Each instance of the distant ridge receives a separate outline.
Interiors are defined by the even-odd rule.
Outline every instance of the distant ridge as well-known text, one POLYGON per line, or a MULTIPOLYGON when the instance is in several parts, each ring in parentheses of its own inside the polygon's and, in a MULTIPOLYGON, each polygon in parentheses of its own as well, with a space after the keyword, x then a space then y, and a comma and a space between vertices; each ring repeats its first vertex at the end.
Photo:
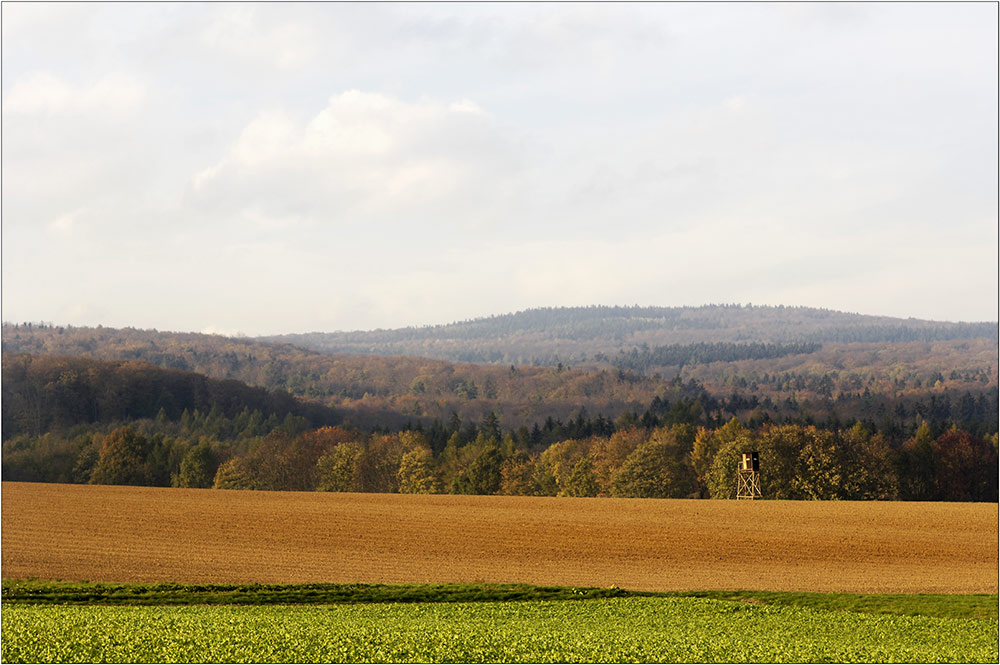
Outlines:
POLYGON ((616 354, 637 348, 708 343, 759 343, 764 344, 865 342, 870 343, 925 342, 964 339, 998 339, 997 322, 944 322, 866 315, 806 307, 735 305, 707 305, 698 307, 593 306, 539 308, 447 324, 389 330, 291 334, 261 337, 257 339, 282 342, 325 353, 422 356, 460 362, 487 362, 517 364, 552 364, 558 360, 575 362, 606 361, 616 354))
MULTIPOLYGON (((4 372, 20 366, 16 357, 81 357, 114 362, 142 361, 164 369, 194 372, 216 379, 231 379, 336 409, 346 423, 363 428, 399 428, 411 422, 451 422, 453 413, 464 422, 481 422, 493 413, 505 427, 546 423, 577 422, 583 410, 597 423, 649 408, 654 415, 681 400, 707 395, 702 413, 738 415, 742 418, 866 418, 873 429, 885 417, 893 417, 894 437, 926 419, 994 432, 998 358, 996 324, 946 324, 854 315, 799 308, 663 308, 673 319, 641 315, 659 311, 652 308, 600 308, 540 310, 436 328, 437 337, 408 342, 414 350, 399 352, 406 342, 386 343, 397 332, 359 333, 349 353, 325 353, 290 344, 204 334, 26 324, 3 324, 4 372), (754 335, 767 339, 851 337, 914 339, 919 341, 854 342, 754 341, 754 335), (514 332, 497 335, 499 322, 514 332)), ((38 399, 59 398, 73 374, 60 372, 42 380, 38 399)), ((43 360, 26 372, 42 368, 50 361, 43 360)), ((143 391, 127 389, 119 394, 129 396, 143 391)), ((4 409, 17 405, 4 397, 4 409)))

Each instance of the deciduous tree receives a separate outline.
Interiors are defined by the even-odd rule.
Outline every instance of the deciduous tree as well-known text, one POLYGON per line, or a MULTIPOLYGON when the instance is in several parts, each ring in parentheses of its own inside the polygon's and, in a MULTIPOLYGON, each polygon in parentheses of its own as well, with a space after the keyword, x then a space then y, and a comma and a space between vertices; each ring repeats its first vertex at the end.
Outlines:
POLYGON ((685 498, 695 492, 696 486, 694 473, 687 460, 686 447, 677 438, 675 433, 666 428, 662 428, 653 433, 650 440, 638 447, 624 462, 612 481, 613 495, 621 497, 658 498, 685 498))
POLYGON ((215 455, 207 441, 203 441, 189 449, 181 460, 179 473, 177 477, 177 486, 191 488, 207 488, 212 486, 217 469, 215 455))
POLYGON ((233 489, 237 490, 262 489, 252 464, 244 458, 235 457, 220 465, 216 473, 213 485, 213 489, 233 489))
POLYGON ((361 460, 364 450, 360 443, 353 441, 347 441, 336 445, 317 461, 318 490, 322 491, 343 492, 354 492, 362 490, 361 472, 361 460))
POLYGON ((441 486, 435 470, 433 457, 429 448, 421 447, 416 447, 403 454, 399 465, 398 476, 399 491, 402 493, 417 494, 441 493, 441 486))
POLYGON ((126 426, 115 429, 104 440, 101 447, 98 460, 91 477, 91 484, 128 485, 146 485, 148 481, 145 465, 148 443, 146 439, 135 432, 131 427, 126 426))

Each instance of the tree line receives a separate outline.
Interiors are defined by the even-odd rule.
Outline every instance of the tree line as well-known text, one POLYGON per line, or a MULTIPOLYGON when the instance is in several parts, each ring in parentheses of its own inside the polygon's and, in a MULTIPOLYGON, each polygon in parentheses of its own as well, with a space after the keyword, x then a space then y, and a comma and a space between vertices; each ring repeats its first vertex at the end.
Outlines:
MULTIPOLYGON (((531 413, 505 421, 491 403, 530 370, 494 368, 479 383, 441 363, 417 364, 406 391, 415 399, 428 398, 428 384, 442 383, 464 403, 480 405, 482 416, 474 417, 452 410, 448 420, 370 410, 367 427, 351 411, 298 400, 289 394, 134 361, 101 362, 86 357, 3 355, 3 479, 21 480, 306 490, 338 488, 344 491, 403 491, 412 486, 435 492, 642 496, 719 496, 731 483, 727 432, 742 428, 739 446, 758 446, 772 461, 770 495, 785 498, 982 498, 995 489, 998 394, 996 385, 958 394, 939 387, 893 397, 864 390, 831 398, 773 400, 753 394, 713 395, 694 379, 664 381, 644 410, 623 404, 609 416, 575 405, 571 395, 610 389, 642 396, 649 380, 630 372, 573 374, 560 368, 531 368, 531 380, 548 392, 531 413), (882 481, 856 479, 875 468, 882 481), (980 478, 981 469, 992 470, 992 486, 980 478), (716 459, 724 459, 717 473, 711 471, 716 459), (972 490, 960 484, 976 478, 972 490)), ((372 380, 366 369, 344 366, 359 382, 372 380)))
MULTIPOLYGON (((897 447, 925 421, 937 436, 954 425, 982 439, 997 433, 998 392, 995 386, 974 394, 970 392, 926 391, 893 398, 866 390, 832 399, 780 400, 734 392, 727 397, 710 394, 703 385, 675 377, 641 409, 624 409, 607 416, 561 401, 558 395, 537 406, 545 417, 534 421, 528 416, 513 424, 491 409, 478 419, 452 411, 448 421, 373 411, 360 418, 351 409, 333 409, 295 399, 288 393, 249 387, 232 380, 220 381, 189 372, 159 369, 142 362, 100 362, 85 358, 6 354, 3 369, 3 438, 38 436, 96 423, 98 431, 112 424, 154 418, 159 434, 239 442, 265 436, 281 426, 288 430, 339 424, 361 431, 384 433, 406 429, 421 430, 436 455, 456 433, 462 446, 476 438, 482 425, 493 438, 500 440, 505 427, 521 447, 535 452, 562 440, 611 435, 622 429, 686 425, 716 429, 735 416, 753 430, 768 425, 803 425, 836 432, 860 421, 868 431, 884 436, 891 446, 897 447)), ((450 374, 454 391, 467 400, 492 399, 500 389, 489 375, 482 384, 450 374)), ((635 380, 627 373, 618 379, 598 374, 597 379, 621 381, 623 391, 635 380)), ((424 396, 423 378, 411 382, 410 393, 424 396)), ((558 369, 549 372, 557 387, 560 375, 558 369)))
POLYGON ((734 419, 715 429, 682 424, 649 428, 630 426, 605 434, 565 439, 534 451, 517 432, 502 433, 494 421, 480 424, 469 441, 470 428, 454 422, 444 447, 435 451, 431 434, 420 429, 365 434, 338 426, 304 430, 301 422, 284 422, 265 435, 226 443, 213 438, 164 435, 153 421, 143 421, 63 438, 48 434, 33 440, 24 436, 4 443, 3 479, 130 485, 154 485, 227 489, 411 493, 492 494, 546 496, 673 498, 732 498, 735 492, 737 463, 742 452, 759 451, 763 496, 772 499, 997 501, 997 437, 986 440, 954 427, 935 435, 927 423, 896 448, 883 436, 860 425, 833 431, 800 425, 766 425, 754 431, 734 419))

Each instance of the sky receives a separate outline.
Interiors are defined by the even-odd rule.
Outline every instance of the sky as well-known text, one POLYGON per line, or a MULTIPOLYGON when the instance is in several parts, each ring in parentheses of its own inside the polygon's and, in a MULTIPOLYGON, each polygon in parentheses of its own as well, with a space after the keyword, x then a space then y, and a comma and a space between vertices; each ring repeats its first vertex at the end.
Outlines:
POLYGON ((726 302, 817 307, 869 314, 957 321, 998 320, 998 56, 996 3, 344 4, 2 3, 2 320, 252 335, 423 326, 548 306, 619 305, 679 306, 726 302))

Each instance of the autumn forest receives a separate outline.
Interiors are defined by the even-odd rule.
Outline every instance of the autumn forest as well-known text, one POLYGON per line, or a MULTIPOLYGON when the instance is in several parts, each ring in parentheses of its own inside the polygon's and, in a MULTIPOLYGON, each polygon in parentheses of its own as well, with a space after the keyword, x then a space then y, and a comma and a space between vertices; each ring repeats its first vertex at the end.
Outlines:
POLYGON ((259 339, 132 329, 86 328, 30 323, 3 324, 3 480, 285 490, 586 496, 727 498, 734 495, 736 460, 743 450, 760 450, 763 495, 768 498, 997 501, 998 326, 994 323, 957 324, 855 315, 816 309, 725 305, 696 308, 578 308, 542 309, 443 326, 386 331, 296 335, 259 339))

